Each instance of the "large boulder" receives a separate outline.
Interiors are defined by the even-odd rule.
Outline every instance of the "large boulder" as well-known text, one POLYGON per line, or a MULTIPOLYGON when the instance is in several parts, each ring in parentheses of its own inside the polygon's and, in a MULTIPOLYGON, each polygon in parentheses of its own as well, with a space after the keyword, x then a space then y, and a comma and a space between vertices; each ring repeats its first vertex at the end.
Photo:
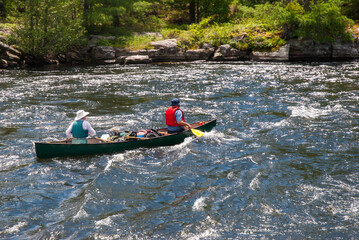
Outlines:
POLYGON ((213 60, 218 61, 222 61, 226 58, 225 57, 229 56, 229 53, 231 49, 231 46, 229 44, 226 44, 219 46, 215 52, 213 58, 213 60))
POLYGON ((185 53, 184 53, 183 49, 179 49, 177 46, 177 40, 175 39, 168 39, 164 40, 151 42, 151 44, 154 48, 155 49, 148 50, 148 54, 151 59, 156 62, 173 61, 186 61, 185 53))
POLYGON ((334 42, 332 45, 332 59, 334 60, 338 60, 355 59, 359 58, 359 54, 358 49, 355 45, 355 43, 347 42, 348 43, 334 42))
POLYGON ((215 52, 213 58, 214 61, 231 61, 244 60, 248 60, 250 55, 250 51, 244 50, 246 51, 243 51, 233 48, 228 44, 224 44, 224 45, 219 46, 217 50, 215 52))
POLYGON ((209 60, 214 53, 214 49, 212 48, 210 49, 203 49, 187 50, 184 54, 185 57, 187 61, 205 60, 209 60))
POLYGON ((71 50, 66 53, 66 57, 65 58, 68 63, 74 63, 83 61, 83 57, 80 51, 76 50, 77 49, 73 49, 71 50))
POLYGON ((331 60, 332 56, 332 44, 330 43, 320 43, 310 40, 302 40, 292 39, 288 41, 288 42, 290 46, 289 53, 289 60, 298 61, 304 60, 317 61, 317 60, 322 61, 326 61, 331 60))
MULTIPOLYGON (((126 59, 127 57, 136 56, 147 56, 151 60, 149 56, 149 51, 144 49, 142 50, 129 50, 121 48, 115 48, 116 62, 120 64, 125 64, 126 59)), ((133 60, 134 62, 138 61, 141 62, 140 58, 138 57, 136 57, 132 59, 130 57, 127 64, 131 64, 133 60)), ((147 60, 144 60, 145 63, 147 63, 147 60)))
POLYGON ((86 62, 90 62, 90 55, 87 48, 84 46, 82 47, 76 47, 72 48, 69 50, 64 54, 60 54, 57 58, 61 61, 59 62, 65 62, 74 64, 86 62))
POLYGON ((252 55, 252 59, 256 61, 288 61, 289 59, 289 51, 290 47, 288 44, 279 48, 277 51, 267 52, 261 51, 263 52, 253 51, 252 55))
POLYGON ((175 39, 165 39, 167 40, 163 40, 151 42, 151 46, 152 46, 156 49, 163 49, 167 51, 174 52, 172 51, 177 51, 177 40, 175 39))
POLYGON ((114 48, 113 47, 105 46, 95 46, 97 47, 93 47, 91 51, 92 61, 95 63, 102 64, 106 64, 115 63, 116 61, 116 52, 114 48))

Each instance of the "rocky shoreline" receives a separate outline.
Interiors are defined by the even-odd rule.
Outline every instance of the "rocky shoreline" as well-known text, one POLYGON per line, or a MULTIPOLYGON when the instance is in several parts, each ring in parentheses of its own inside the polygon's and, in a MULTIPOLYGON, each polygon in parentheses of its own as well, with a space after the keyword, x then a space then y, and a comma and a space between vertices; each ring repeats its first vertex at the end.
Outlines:
POLYGON ((25 56, 22 52, 13 47, 0 42, 0 68, 7 69, 22 68, 33 65, 56 64, 70 64, 74 65, 81 64, 143 64, 165 62, 177 62, 206 61, 274 61, 279 62, 284 61, 342 61, 359 59, 359 39, 352 43, 344 42, 324 43, 320 43, 309 40, 290 39, 284 46, 273 52, 264 52, 248 50, 240 50, 232 48, 229 44, 222 45, 215 49, 207 43, 201 49, 187 50, 178 47, 176 39, 170 39, 151 42, 153 49, 145 50, 138 50, 134 51, 106 46, 97 46, 96 42, 107 37, 99 36, 91 36, 87 46, 83 46, 69 50, 67 53, 56 56, 48 56, 40 61, 29 56, 25 56))

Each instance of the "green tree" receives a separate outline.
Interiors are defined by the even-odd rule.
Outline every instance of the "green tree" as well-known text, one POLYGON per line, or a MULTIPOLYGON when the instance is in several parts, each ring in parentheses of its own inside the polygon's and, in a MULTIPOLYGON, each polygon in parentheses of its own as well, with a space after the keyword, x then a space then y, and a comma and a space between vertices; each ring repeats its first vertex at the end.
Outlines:
POLYGON ((14 13, 16 10, 16 1, 12 0, 0 0, 0 19, 6 19, 9 15, 14 14, 14 13))
POLYGON ((118 28, 126 25, 128 17, 126 14, 127 9, 131 7, 133 3, 133 0, 122 1, 114 0, 84 0, 84 25, 89 33, 100 33, 112 27, 118 28))
POLYGON ((6 4, 5 0, 0 0, 0 18, 6 18, 7 14, 6 7, 5 3, 6 4))
POLYGON ((359 20, 359 0, 343 0, 342 9, 343 13, 348 17, 354 20, 359 20))
POLYGON ((310 6, 310 11, 306 11, 304 14, 299 16, 299 25, 296 30, 297 36, 315 40, 323 42, 332 42, 338 39, 341 39, 347 41, 352 39, 352 34, 346 30, 353 24, 353 21, 342 15, 340 5, 340 1, 332 0, 326 1, 320 0, 315 3, 311 2, 310 6))
POLYGON ((216 22, 224 22, 228 20, 229 14, 229 6, 232 0, 176 0, 175 2, 169 3, 174 10, 179 11, 183 11, 187 12, 186 17, 186 21, 183 22, 192 23, 198 23, 202 20, 206 18, 210 17, 216 22))
POLYGON ((22 23, 21 27, 17 30, 17 44, 26 52, 36 57, 39 57, 50 54, 56 54, 66 50, 71 46, 78 43, 85 33, 82 23, 82 18, 83 6, 80 0, 66 1, 68 0, 29 0, 27 1, 18 1, 18 6, 21 6, 24 10, 20 20, 22 23))

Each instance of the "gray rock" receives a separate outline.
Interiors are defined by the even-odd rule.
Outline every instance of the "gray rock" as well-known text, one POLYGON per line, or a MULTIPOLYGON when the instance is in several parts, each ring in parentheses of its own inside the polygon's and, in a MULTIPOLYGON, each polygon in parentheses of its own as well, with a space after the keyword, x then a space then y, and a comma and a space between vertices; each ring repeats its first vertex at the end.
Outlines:
POLYGON ((71 62, 75 61, 79 62, 83 60, 83 56, 82 55, 79 51, 75 50, 71 50, 66 53, 66 58, 67 62, 71 62))
POLYGON ((219 46, 217 50, 215 52, 213 58, 213 60, 217 61, 221 61, 225 60, 225 58, 229 56, 229 54, 231 47, 229 44, 226 44, 219 46))
POLYGON ((90 55, 87 50, 89 50, 85 47, 77 47, 69 50, 64 54, 66 55, 59 55, 58 58, 60 61, 61 62, 73 63, 73 64, 85 62, 90 62, 91 60, 90 55))
POLYGON ((210 44, 206 43, 205 42, 201 48, 204 49, 209 50, 209 49, 213 48, 210 44))
POLYGON ((229 44, 224 44, 226 45, 221 45, 215 52, 213 58, 214 61, 230 61, 243 60, 247 60, 249 59, 250 51, 245 50, 245 51, 240 50, 232 48, 229 44))
POLYGON ((128 51, 128 54, 131 55, 148 55, 148 50, 144 50, 146 49, 142 50, 136 50, 128 51))
POLYGON ((152 60, 154 62, 169 62, 186 61, 186 58, 184 52, 183 53, 182 49, 166 49, 162 48, 160 49, 152 49, 148 50, 148 55, 152 60))
POLYGON ((104 60, 115 60, 116 58, 116 53, 114 48, 113 47, 103 46, 95 46, 97 47, 93 47, 91 51, 92 60, 93 62, 102 64, 108 62, 104 60))
POLYGON ((116 63, 120 64, 124 64, 125 63, 125 59, 129 56, 118 56, 120 57, 116 57, 116 63))
POLYGON ((152 46, 156 49, 163 49, 169 51, 176 51, 177 49, 177 40, 175 39, 168 39, 164 40, 151 42, 151 46, 152 46))
POLYGON ((340 60, 351 59, 355 59, 359 58, 359 53, 354 43, 346 43, 336 42, 332 44, 332 56, 333 60, 340 60))
POLYGON ((289 60, 299 61, 302 60, 306 60, 315 61, 317 60, 322 61, 326 61, 331 60, 332 54, 332 47, 331 43, 321 43, 315 42, 311 40, 302 40, 292 39, 287 42, 290 44, 289 55, 289 60))
POLYGON ((120 57, 127 56, 129 56, 130 55, 128 50, 123 48, 115 48, 115 55, 116 59, 120 57))
POLYGON ((184 55, 187 61, 205 60, 209 60, 210 58, 214 53, 214 49, 197 49, 193 50, 189 50, 184 53, 184 55))
POLYGON ((117 59, 109 59, 107 60, 103 60, 101 61, 100 59, 99 63, 102 64, 113 64, 117 63, 117 59))
POLYGON ((125 58, 124 63, 125 64, 146 64, 151 62, 151 60, 148 55, 135 55, 133 56, 129 56, 125 58))
POLYGON ((5 68, 9 67, 8 66, 8 61, 7 61, 4 59, 0 58, 0 67, 5 68))
POLYGON ((258 61, 288 61, 289 59, 289 53, 290 45, 287 44, 279 48, 279 50, 271 52, 262 52, 254 51, 252 57, 253 60, 258 61))

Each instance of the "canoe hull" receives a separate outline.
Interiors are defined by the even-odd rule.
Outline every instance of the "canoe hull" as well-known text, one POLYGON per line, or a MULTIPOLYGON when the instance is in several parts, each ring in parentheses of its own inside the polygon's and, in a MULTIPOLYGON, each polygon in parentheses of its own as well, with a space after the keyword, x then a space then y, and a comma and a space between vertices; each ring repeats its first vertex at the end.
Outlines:
MULTIPOLYGON (((67 142, 66 141, 60 142, 35 142, 35 148, 36 154, 38 158, 48 158, 70 156, 81 156, 86 155, 105 154, 109 154, 116 153, 139 148, 165 146, 169 146, 178 144, 183 142, 185 138, 189 137, 193 135, 191 131, 185 131, 183 132, 159 137, 147 139, 137 139, 132 141, 114 142, 107 142, 83 144, 72 144, 71 141, 67 142)), ((216 120, 211 120, 201 125, 193 128, 203 131, 207 132, 211 130, 216 124, 216 120)))

